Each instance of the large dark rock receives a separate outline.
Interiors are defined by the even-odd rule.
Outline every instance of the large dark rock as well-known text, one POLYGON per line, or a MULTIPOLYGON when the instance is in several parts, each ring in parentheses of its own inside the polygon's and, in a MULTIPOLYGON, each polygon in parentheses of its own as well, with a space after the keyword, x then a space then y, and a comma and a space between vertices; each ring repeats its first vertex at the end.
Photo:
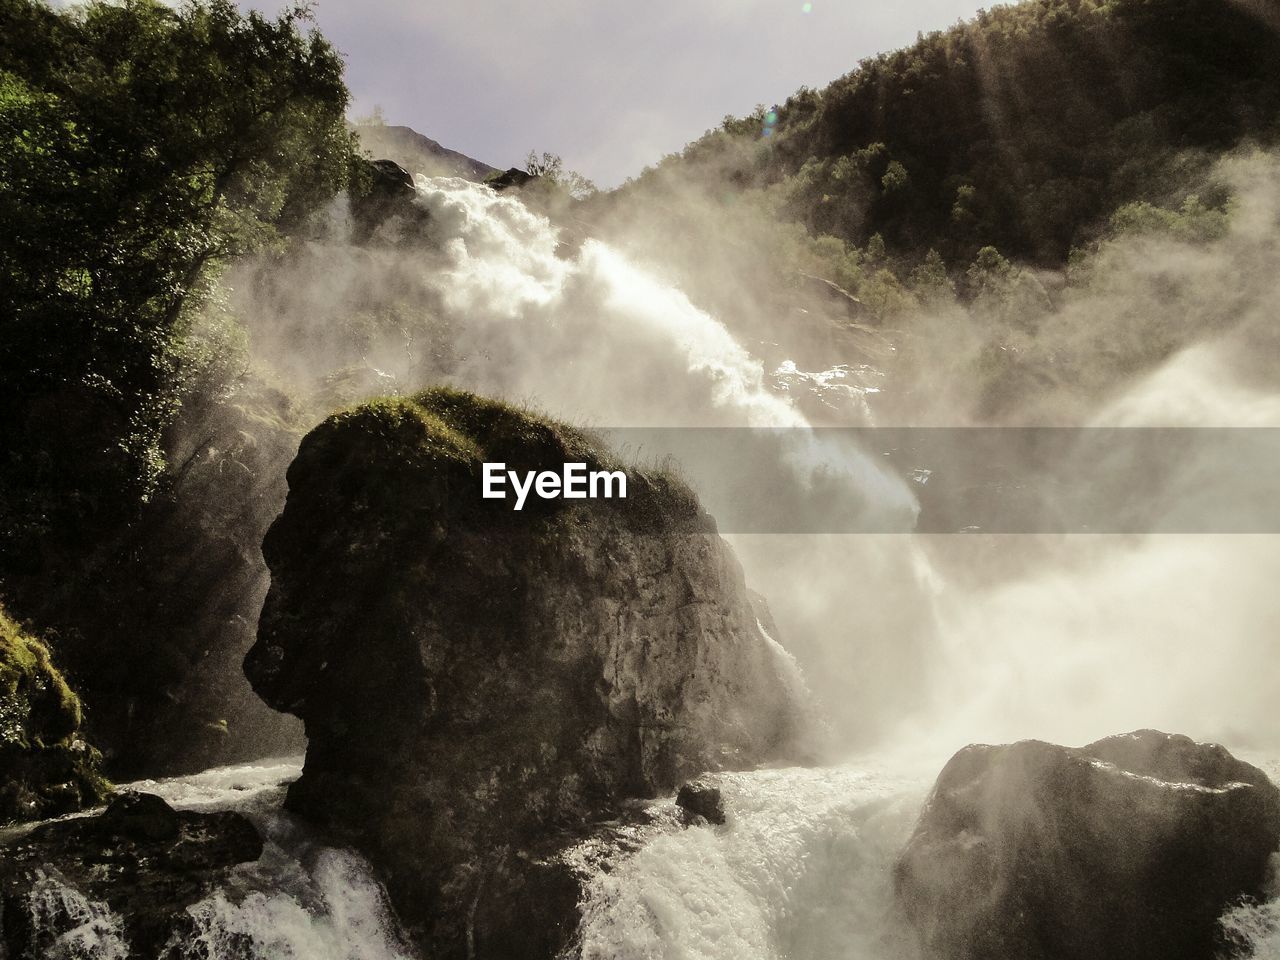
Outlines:
POLYGON ((1280 792, 1260 770, 1235 758, 1222 747, 1146 729, 1073 749, 1031 740, 1003 746, 970 746, 956 754, 940 774, 916 830, 897 865, 897 892, 901 906, 921 937, 926 956, 954 960, 1009 958, 1031 960, 1212 960, 1224 946, 1217 920, 1229 906, 1247 897, 1262 897, 1270 858, 1280 844, 1280 792))
MULTIPOLYGON (((305 719, 309 744, 303 776, 290 790, 287 804, 363 851, 381 868, 400 913, 440 958, 463 956, 482 904, 501 886, 521 885, 507 875, 558 830, 579 837, 630 797, 659 795, 702 770, 747 766, 788 752, 797 717, 781 659, 759 630, 737 562, 687 486, 661 472, 628 469, 627 500, 531 500, 517 513, 510 501, 481 499, 481 463, 501 460, 510 470, 553 469, 578 461, 593 470, 622 468, 580 433, 505 405, 444 389, 410 399, 384 400, 335 416, 308 435, 290 469, 288 504, 263 544, 273 580, 245 671, 266 701, 305 719)), ((485 942, 502 943, 505 935, 491 926, 485 942)), ((509 935, 530 937, 522 925, 509 935)))
POLYGON ((70 931, 92 925, 97 939, 114 943, 134 957, 166 957, 164 945, 185 943, 193 929, 186 909, 223 884, 233 866, 260 858, 264 844, 255 827, 241 815, 229 812, 204 813, 175 811, 158 796, 124 793, 98 816, 51 822, 9 839, 0 849, 0 954, 16 958, 74 955, 50 952, 70 931))
POLYGON ((691 818, 700 817, 711 823, 721 825, 727 822, 720 789, 702 778, 682 784, 677 793, 676 803, 691 818))
POLYGON ((511 189, 518 189, 539 181, 539 176, 514 167, 499 173, 495 173, 486 177, 483 182, 495 190, 500 192, 511 189))
POLYGON ((397 163, 388 159, 363 161, 365 180, 363 188, 352 191, 350 202, 354 239, 358 242, 367 242, 378 236, 394 242, 403 240, 427 219, 427 211, 414 203, 417 192, 413 175, 397 163))

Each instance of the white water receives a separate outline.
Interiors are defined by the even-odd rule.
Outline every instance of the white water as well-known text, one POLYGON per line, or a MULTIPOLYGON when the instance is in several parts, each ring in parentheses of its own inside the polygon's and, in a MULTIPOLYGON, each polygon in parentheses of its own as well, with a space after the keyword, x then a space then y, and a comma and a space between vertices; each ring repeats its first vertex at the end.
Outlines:
POLYGON ((280 809, 285 786, 301 773, 301 759, 221 768, 190 777, 134 784, 131 788, 159 794, 178 810, 232 809, 252 818, 267 842, 258 862, 236 868, 228 886, 190 908, 200 934, 195 942, 183 944, 183 956, 216 960, 245 957, 249 960, 406 960, 410 956, 398 937, 382 891, 365 862, 351 852, 317 844, 302 825, 280 809))
MULTIPOLYGON (((34 940, 45 943, 45 960, 112 960, 129 957, 121 920, 104 904, 91 901, 53 875, 38 872, 37 881, 30 893, 28 900, 34 940)), ((0 958, 4 955, 4 947, 0 944, 0 958)))
MULTIPOLYGON (((723 794, 727 823, 686 826, 671 797, 651 803, 652 825, 639 829, 640 849, 605 869, 596 867, 583 906, 581 941, 583 960, 920 960, 911 939, 893 913, 892 862, 910 832, 941 758, 868 756, 836 767, 773 769, 711 776, 723 794)), ((382 892, 359 856, 316 843, 299 823, 279 810, 284 785, 300 772, 297 760, 219 768, 189 777, 129 784, 127 788, 157 793, 182 810, 238 810, 255 821, 268 839, 261 861, 237 867, 225 887, 189 909, 200 932, 197 939, 173 945, 172 960, 424 960, 403 944, 396 932, 382 892)), ((76 917, 74 930, 58 921, 59 936, 45 960, 125 960, 130 957, 121 919, 50 876, 31 892, 36 917, 76 917)), ((1256 960, 1280 959, 1280 902, 1229 911, 1222 922, 1256 960)), ((1247 756, 1276 777, 1280 764, 1247 756)), ((579 862, 594 862, 586 849, 579 862)))
MULTIPOLYGON (((300 823, 281 810, 285 787, 301 773, 301 758, 216 768, 193 776, 126 784, 120 788, 158 794, 178 810, 235 810, 250 818, 265 837, 264 855, 255 863, 238 865, 223 888, 188 908, 198 932, 194 937, 166 945, 166 960, 409 960, 413 957, 399 938, 382 890, 365 862, 353 853, 317 843, 300 823)), ((105 904, 92 903, 52 875, 31 891, 30 908, 38 923, 49 917, 59 935, 46 960, 124 960, 131 957, 122 922, 105 904), (67 932, 64 917, 75 917, 76 926, 67 932)))
POLYGON ((771 770, 715 776, 725 803, 727 824, 684 827, 672 813, 672 800, 653 806, 661 825, 641 850, 611 872, 599 874, 591 884, 582 930, 585 960, 760 960, 852 958, 871 960, 909 960, 911 947, 893 917, 891 878, 892 861, 911 829, 929 781, 911 778, 871 760, 834 768, 771 770))

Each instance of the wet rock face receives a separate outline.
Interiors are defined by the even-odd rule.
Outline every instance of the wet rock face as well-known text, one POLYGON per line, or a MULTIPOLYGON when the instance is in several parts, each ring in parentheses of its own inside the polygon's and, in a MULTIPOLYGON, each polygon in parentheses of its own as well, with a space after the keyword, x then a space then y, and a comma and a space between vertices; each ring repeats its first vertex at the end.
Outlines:
POLYGON ((395 229, 385 230, 387 240, 401 240, 408 229, 425 222, 426 212, 415 206, 416 187, 413 174, 390 159, 363 161, 368 178, 366 190, 352 196, 350 208, 353 224, 353 239, 360 243, 370 242, 390 221, 395 221, 395 229))
POLYGON ((691 818, 703 818, 709 823, 721 825, 727 822, 720 789, 704 779, 698 779, 682 784, 677 793, 676 803, 691 818))
POLYGON ((1220 746, 1149 730, 1108 738, 1076 750, 1031 740, 1004 746, 969 746, 955 755, 940 775, 914 834, 896 866, 898 902, 920 936, 927 957, 954 960, 1015 956, 1027 960, 1212 960, 1223 947, 1217 919, 1233 902, 1263 895, 1270 855, 1280 846, 1280 792, 1259 769, 1238 760, 1220 746))
MULTIPOLYGON (((241 760, 299 752, 303 744, 301 724, 266 707, 244 679, 240 664, 255 637, 257 616, 270 579, 259 548, 264 534, 283 506, 286 492, 284 473, 302 435, 303 412, 286 396, 249 376, 227 398, 189 397, 165 449, 170 468, 161 489, 132 523, 108 536, 74 544, 48 539, 27 574, 3 578, 10 613, 57 637, 56 664, 72 678, 86 718, 83 740, 102 751, 105 771, 119 781, 186 773, 241 760)), ((69 812, 58 808, 38 816, 69 812)))
POLYGON ((264 844, 254 825, 238 814, 175 811, 159 797, 143 794, 123 794, 98 816, 47 823, 11 838, 0 847, 0 954, 16 958, 76 955, 66 952, 68 932, 81 928, 99 942, 117 945, 119 955, 173 960, 187 955, 182 949, 192 929, 187 908, 224 882, 232 866, 260 858, 264 844))
POLYGON ((667 475, 628 469, 627 500, 529 500, 518 514, 510 501, 481 499, 481 463, 499 461, 520 472, 582 461, 591 470, 619 467, 584 438, 562 426, 466 394, 435 390, 413 400, 383 401, 331 419, 307 437, 289 473, 289 503, 263 544, 273 580, 245 672, 266 701, 305 719, 309 744, 303 777, 290 790, 288 805, 360 848, 381 868, 401 913, 440 957, 464 956, 478 897, 553 830, 578 831, 628 797, 657 795, 702 770, 747 766, 786 752, 796 721, 784 667, 755 622, 740 568, 687 487, 667 475))

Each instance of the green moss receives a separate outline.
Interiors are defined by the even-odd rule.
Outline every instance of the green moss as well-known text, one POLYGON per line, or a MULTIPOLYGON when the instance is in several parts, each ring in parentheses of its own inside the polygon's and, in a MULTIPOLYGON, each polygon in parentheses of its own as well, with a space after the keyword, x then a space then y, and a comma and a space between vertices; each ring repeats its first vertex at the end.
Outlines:
POLYGON ((0 821, 35 818, 69 812, 101 801, 111 792, 110 784, 100 775, 100 755, 79 738, 83 718, 80 700, 55 665, 48 647, 28 634, 0 608, 0 821))
MULTIPOLYGON (((557 469, 562 463, 584 463, 589 470, 622 470, 628 474, 628 498, 611 502, 609 507, 639 532, 665 530, 676 524, 701 528, 711 525, 688 486, 669 468, 641 468, 618 459, 601 439, 530 408, 440 385, 410 397, 379 398, 334 415, 305 438, 290 474, 291 486, 307 477, 343 477, 346 495, 338 494, 334 509, 351 500, 358 486, 365 503, 390 497, 409 511, 423 506, 422 493, 450 472, 455 495, 436 502, 459 510, 466 501, 457 499, 458 484, 474 488, 478 502, 482 467, 485 462, 504 462, 514 471, 557 469)), ((535 516, 546 518, 570 509, 564 500, 528 506, 519 518, 523 524, 535 516)), ((472 504, 492 517, 492 507, 472 504)))
MULTIPOLYGON (((29 714, 26 730, 40 746, 52 746, 65 743, 77 733, 83 720, 79 699, 53 664, 49 650, 45 645, 25 634, 13 620, 0 610, 0 696, 7 701, 27 701, 29 714)), ((7 728, 2 735, 7 739, 11 734, 7 728)))

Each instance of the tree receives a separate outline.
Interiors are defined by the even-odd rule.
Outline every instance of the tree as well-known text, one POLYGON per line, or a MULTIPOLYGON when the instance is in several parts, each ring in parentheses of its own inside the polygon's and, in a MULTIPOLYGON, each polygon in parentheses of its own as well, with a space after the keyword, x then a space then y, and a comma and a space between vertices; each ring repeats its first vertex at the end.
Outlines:
POLYGON ((545 151, 539 156, 536 151, 531 150, 526 159, 525 171, 533 176, 541 177, 563 188, 575 199, 584 199, 598 191, 593 182, 578 172, 564 169, 562 157, 545 151))
POLYGON ((163 468, 162 432, 176 409, 192 367, 184 353, 184 325, 219 263, 298 231, 344 185, 355 150, 344 120, 348 100, 341 58, 318 33, 304 31, 310 14, 300 6, 274 19, 239 11, 230 0, 191 0, 177 11, 154 0, 127 0, 56 12, 36 0, 0 0, 0 222, 0 347, 6 387, 0 405, 7 442, 0 456, 0 558, 35 560, 32 543, 45 534, 83 538, 123 520, 150 494, 163 468))

